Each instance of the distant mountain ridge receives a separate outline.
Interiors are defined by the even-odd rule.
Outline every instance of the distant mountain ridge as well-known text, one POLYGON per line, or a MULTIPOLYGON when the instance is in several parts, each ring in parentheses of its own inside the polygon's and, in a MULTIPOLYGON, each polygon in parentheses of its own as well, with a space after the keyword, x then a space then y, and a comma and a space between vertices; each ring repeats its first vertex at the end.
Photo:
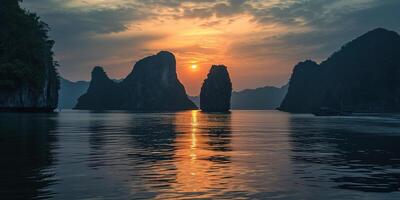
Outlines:
MULTIPOLYGON (((273 110, 279 107, 287 92, 288 86, 289 85, 285 85, 281 87, 268 86, 252 89, 248 89, 237 91, 232 92, 231 103, 231 109, 236 110, 273 110)), ((200 105, 200 96, 190 96, 189 98, 198 106, 200 105)))
MULTIPOLYGON (((268 86, 252 89, 248 89, 237 91, 232 92, 231 105, 232 109, 253 110, 271 110, 275 109, 280 106, 281 103, 287 92, 288 85, 280 87, 268 86)), ((79 81, 75 82, 67 80, 68 79, 61 78, 61 87, 59 93, 59 108, 64 109, 72 109, 76 104, 79 97, 84 94, 89 86, 90 82, 88 81, 79 81)), ((187 96, 198 108, 200 105, 200 100, 199 96, 187 96)))
POLYGON ((267 86, 254 89, 247 89, 240 91, 232 93, 232 109, 249 110, 273 110, 279 107, 287 92, 288 85, 286 85, 279 88, 280 87, 267 86))
POLYGON ((88 87, 89 87, 90 82, 86 81, 81 81, 73 82, 68 80, 61 77, 60 79, 60 83, 59 98, 58 108, 65 109, 72 109, 76 104, 79 97, 86 92, 88 87))
POLYGON ((288 92, 279 110, 297 113, 309 113, 320 109, 325 108, 355 112, 400 112, 400 36, 396 32, 378 28, 367 33, 346 44, 338 51, 333 54, 326 60, 319 64, 309 60, 300 63, 295 66, 290 80, 288 92))
POLYGON ((165 111, 186 110, 197 109, 194 103, 189 100, 186 94, 184 86, 180 82, 177 77, 176 70, 176 63, 175 56, 171 53, 166 51, 162 51, 155 55, 150 56, 138 61, 134 66, 132 71, 123 81, 117 82, 110 79, 101 67, 95 67, 92 72, 92 78, 87 92, 80 97, 77 104, 74 108, 88 110, 124 110, 147 111, 165 111))
MULTIPOLYGON (((76 105, 78 98, 86 92, 89 86, 90 82, 91 81, 76 81, 76 82, 68 80, 62 77, 60 77, 60 82, 59 99, 58 108, 63 109, 72 109, 76 105)), ((121 82, 124 80, 122 79, 111 79, 115 82, 121 82)))

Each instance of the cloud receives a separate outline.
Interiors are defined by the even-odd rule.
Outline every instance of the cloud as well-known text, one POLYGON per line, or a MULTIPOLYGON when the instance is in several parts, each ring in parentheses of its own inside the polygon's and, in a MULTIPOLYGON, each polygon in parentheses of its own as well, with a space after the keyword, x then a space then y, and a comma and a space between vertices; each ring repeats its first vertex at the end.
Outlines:
POLYGON ((365 0, 361 1, 355 0, 340 1, 322 0, 315 0, 311 1, 302 1, 288 2, 284 1, 265 7, 246 7, 248 13, 253 16, 253 20, 262 26, 271 26, 271 24, 275 24, 287 27, 287 31, 282 32, 257 40, 239 41, 231 45, 231 52, 235 55, 258 59, 275 57, 286 59, 291 58, 323 60, 347 42, 374 28, 381 27, 397 31, 400 31, 400 22, 396 19, 400 19, 400 12, 397 11, 400 6, 400 1, 394 0, 383 1, 373 0, 365 0))
MULTIPOLYGON (((214 12, 209 8, 185 8, 182 16, 180 17, 189 18, 209 18, 213 16, 214 12)), ((178 18, 180 18, 179 16, 178 18)))
POLYGON ((400 19, 400 12, 396 12, 400 5, 400 1, 393 0, 385 1, 374 1, 367 5, 358 3, 360 1, 348 1, 348 3, 343 5, 343 2, 331 3, 335 1, 314 1, 314 3, 294 4, 287 8, 281 12, 288 13, 285 18, 280 11, 272 14, 272 18, 277 22, 282 23, 288 26, 303 26, 308 28, 307 31, 293 32, 289 31, 276 36, 274 40, 282 41, 284 46, 296 47, 299 49, 309 49, 302 52, 316 59, 323 59, 349 41, 374 28, 381 27, 398 31, 400 23, 397 19, 400 19), (298 21, 295 19, 303 19, 298 21), (341 4, 340 6, 335 4, 341 4))
POLYGON ((134 21, 144 20, 151 17, 148 13, 144 13, 139 9, 132 7, 104 8, 99 8, 87 10, 72 9, 68 9, 64 7, 56 7, 52 9, 40 10, 39 14, 47 23, 52 24, 53 29, 55 28, 59 29, 53 32, 65 35, 74 34, 82 35, 91 33, 96 34, 119 32, 123 31, 127 29, 126 25, 134 21))
POLYGON ((257 80, 240 80, 249 84, 262 82, 262 76, 275 80, 269 72, 279 67, 279 78, 288 77, 295 62, 306 59, 323 60, 345 43, 370 30, 379 27, 400 31, 400 11, 400 1, 396 0, 276 0, 272 1, 256 0, 109 0, 38 0, 30 1, 23 1, 23 7, 38 13, 52 28, 51 37, 56 40, 56 55, 61 64, 61 74, 75 80, 88 78, 93 65, 109 65, 109 74, 119 77, 130 70, 133 61, 147 55, 155 53, 157 47, 163 46, 162 42, 168 41, 168 48, 188 60, 190 56, 204 57, 218 54, 218 59, 223 56, 243 65, 237 68, 245 68, 249 65, 256 66, 266 75, 248 70, 248 78, 253 73, 257 80), (203 38, 195 36, 190 37, 179 34, 186 31, 193 33, 201 30, 205 33, 213 32, 203 38), (223 45, 206 48, 202 46, 203 41, 223 45), (179 31, 176 25, 186 20, 189 25, 180 27, 186 28, 179 31), (156 30, 163 24, 164 29, 156 30), (231 25, 241 20, 241 24, 231 25), (194 42, 187 41, 194 38, 194 42), (242 61, 248 61, 248 65, 242 61))
MULTIPOLYGON (((25 7, 38 13, 45 22, 51 25, 51 30, 50 35, 56 41, 55 50, 56 56, 61 66, 60 70, 63 75, 76 80, 89 78, 91 68, 96 65, 107 65, 114 68, 119 64, 121 68, 131 68, 131 62, 135 61, 135 56, 143 56, 144 54, 140 49, 145 47, 146 42, 162 38, 162 35, 146 34, 138 34, 122 37, 105 37, 108 35, 127 31, 132 24, 145 20, 153 16, 148 13, 144 13, 139 8, 127 3, 125 6, 105 7, 88 7, 70 8, 72 0, 61 1, 53 0, 37 0, 24 3, 25 7)), ((110 72, 110 74, 119 76, 118 71, 114 72, 110 72)))

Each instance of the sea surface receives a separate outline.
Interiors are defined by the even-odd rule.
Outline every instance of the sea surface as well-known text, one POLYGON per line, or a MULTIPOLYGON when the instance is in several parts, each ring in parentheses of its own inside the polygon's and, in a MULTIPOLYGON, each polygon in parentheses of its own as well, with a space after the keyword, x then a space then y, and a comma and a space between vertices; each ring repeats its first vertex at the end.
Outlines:
POLYGON ((355 117, 316 117, 312 115, 296 115, 273 111, 233 111, 229 114, 207 114, 197 111, 165 113, 94 112, 65 110, 59 113, 47 114, 0 114, 0 199, 58 199, 62 200, 141 199, 308 199, 400 199, 400 115, 382 115, 355 117))

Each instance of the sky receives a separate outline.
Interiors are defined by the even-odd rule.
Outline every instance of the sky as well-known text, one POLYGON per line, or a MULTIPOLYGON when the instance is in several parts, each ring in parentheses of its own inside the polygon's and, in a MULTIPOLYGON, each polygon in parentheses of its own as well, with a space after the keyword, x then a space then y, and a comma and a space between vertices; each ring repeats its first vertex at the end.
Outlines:
POLYGON ((94 66, 103 66, 110 78, 119 79, 126 77, 131 71, 135 62, 143 58, 157 53, 162 50, 171 51, 176 56, 178 78, 184 84, 188 95, 198 95, 202 83, 212 64, 223 64, 228 66, 234 89, 238 90, 261 87, 266 85, 281 86, 287 83, 294 65, 303 60, 310 59, 320 62, 339 49, 343 45, 370 30, 380 27, 400 32, 400 0, 188 0, 184 1, 180 0, 24 0, 22 6, 28 10, 37 13, 51 28, 50 36, 57 42, 54 48, 56 59, 60 63, 59 71, 62 77, 73 81, 90 80, 90 73, 94 66))

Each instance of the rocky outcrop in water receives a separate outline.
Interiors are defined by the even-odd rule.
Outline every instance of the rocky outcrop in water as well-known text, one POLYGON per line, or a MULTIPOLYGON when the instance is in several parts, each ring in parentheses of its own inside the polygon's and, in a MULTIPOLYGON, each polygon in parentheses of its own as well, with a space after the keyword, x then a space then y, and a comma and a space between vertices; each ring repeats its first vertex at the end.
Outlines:
POLYGON ((0 20, 1 24, 0 33, 0 111, 52 111, 57 107, 59 82, 56 70, 56 64, 53 60, 53 55, 52 48, 55 42, 48 38, 49 27, 43 22, 39 20, 39 17, 20 8, 18 1, 3 1, 0 7, 0 20))
POLYGON ((312 61, 306 61, 298 64, 294 69, 289 85, 289 90, 279 110, 291 112, 306 113, 314 112, 322 108, 331 110, 357 112, 400 112, 400 36, 395 32, 379 28, 363 35, 345 45, 339 50, 319 65, 312 61))
POLYGON ((157 54, 143 59, 137 62, 131 73, 122 83, 123 87, 127 89, 127 98, 128 100, 123 103, 126 108, 134 110, 183 110, 198 109, 188 98, 185 89, 178 79, 176 71, 176 63, 175 56, 171 53, 166 51, 162 51, 157 54))
POLYGON ((92 76, 90 84, 88 89, 86 93, 80 97, 79 96, 78 102, 75 108, 77 109, 98 110, 103 110, 118 109, 118 104, 117 97, 121 95, 122 90, 119 89, 119 85, 110 79, 105 72, 102 67, 96 66, 92 71, 92 76))
POLYGON ((230 105, 232 90, 232 85, 227 68, 226 66, 220 65, 213 65, 210 70, 207 76, 207 79, 205 79, 201 89, 200 98, 200 107, 202 111, 209 112, 226 112, 230 110, 230 105))
POLYGON ((298 63, 294 68, 292 76, 290 80, 290 85, 287 92, 286 96, 282 102, 280 109, 286 111, 297 113, 304 113, 312 111, 319 100, 317 96, 314 95, 318 94, 318 87, 314 84, 319 83, 319 78, 320 66, 316 62, 309 60, 302 62, 298 63))
POLYGON ((101 110, 123 110, 146 111, 165 111, 186 110, 197 109, 193 102, 189 100, 186 94, 184 86, 180 82, 177 77, 176 70, 176 61, 173 53, 162 51, 155 55, 147 57, 137 62, 132 71, 122 82, 116 82, 108 78, 104 71, 100 68, 94 68, 92 75, 92 80, 86 94, 79 98, 78 103, 75 108, 78 109, 101 110))

